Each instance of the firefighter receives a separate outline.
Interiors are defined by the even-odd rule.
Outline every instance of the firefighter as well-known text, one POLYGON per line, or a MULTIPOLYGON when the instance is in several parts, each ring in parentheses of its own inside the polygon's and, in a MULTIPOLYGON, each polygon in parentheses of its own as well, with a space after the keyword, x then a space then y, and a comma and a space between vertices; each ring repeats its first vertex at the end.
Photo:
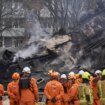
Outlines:
POLYGON ((71 71, 72 72, 70 72, 68 77, 76 75, 75 74, 75 73, 71 71))
POLYGON ((100 105, 100 99, 99 98, 97 86, 98 82, 101 78, 101 71, 100 70, 96 70, 95 73, 96 76, 95 76, 91 82, 91 87, 93 91, 93 96, 94 102, 93 100, 93 105, 100 105))
POLYGON ((62 74, 60 78, 60 82, 63 84, 61 85, 65 85, 67 82, 67 78, 66 74, 62 74))
POLYGON ((71 75, 69 78, 72 84, 72 85, 68 92, 69 98, 69 102, 68 100, 69 105, 80 105, 80 103, 78 97, 78 84, 76 82, 76 76, 75 75, 71 75))
POLYGON ((54 71, 55 72, 52 72, 50 76, 51 76, 51 80, 46 84, 44 91, 44 93, 47 98, 47 105, 61 105, 61 99, 64 92, 62 84, 58 81, 58 79, 59 73, 54 71))
POLYGON ((78 96, 80 101, 80 105, 93 105, 93 100, 92 91, 91 87, 89 83, 90 78, 90 74, 88 72, 84 72, 82 76, 82 80, 83 78, 82 82, 78 87, 78 96))
POLYGON ((19 73, 15 72, 16 73, 13 73, 12 77, 13 81, 8 84, 7 89, 8 95, 10 99, 10 105, 19 105, 19 84, 18 86, 20 76, 19 73))
POLYGON ((97 70, 96 69, 95 74, 100 80, 101 78, 101 74, 102 74, 101 70, 97 70))
POLYGON ((82 76, 84 72, 85 71, 81 70, 77 73, 82 76))
POLYGON ((38 92, 38 88, 36 84, 36 80, 35 79, 30 77, 30 75, 31 71, 29 67, 24 67, 22 73, 23 71, 23 74, 20 79, 19 83, 19 87, 20 99, 20 105, 35 105, 35 101, 36 103, 39 99, 38 92))
POLYGON ((101 80, 98 81, 98 94, 100 98, 100 105, 105 105, 105 68, 102 72, 102 75, 101 80))
POLYGON ((84 72, 85 71, 81 70, 77 73, 79 74, 76 74, 76 82, 79 86, 82 82, 82 76, 84 72))
POLYGON ((0 86, 0 105, 2 105, 2 97, 4 94, 4 87, 1 83, 0 86))
POLYGON ((62 83, 64 90, 64 94, 62 96, 62 105, 69 105, 68 101, 69 101, 68 88, 68 83, 66 74, 62 74, 60 78, 60 82, 62 83))

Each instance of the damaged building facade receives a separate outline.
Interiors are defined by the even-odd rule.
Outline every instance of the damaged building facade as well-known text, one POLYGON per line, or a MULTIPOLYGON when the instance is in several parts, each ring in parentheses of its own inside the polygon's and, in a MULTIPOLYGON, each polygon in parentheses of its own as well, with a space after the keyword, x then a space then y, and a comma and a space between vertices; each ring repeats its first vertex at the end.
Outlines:
POLYGON ((25 11, 23 7, 22 8, 22 4, 21 0, 5 0, 3 1, 2 2, 2 20, 1 18, 2 24, 2 29, 0 37, 1 41, 0 39, 0 46, 1 50, 6 49, 4 48, 10 49, 17 48, 21 46, 23 44, 24 40, 23 40, 25 36, 25 14, 24 10, 25 11))
MULTIPOLYGON (((26 43, 30 36, 30 32, 27 32, 28 29, 26 29, 31 27, 30 25, 34 23, 35 24, 34 20, 30 19, 29 18, 27 15, 27 10, 29 10, 31 12, 30 8, 33 9, 34 7, 34 13, 37 15, 39 15, 40 21, 39 21, 41 25, 40 27, 44 29, 44 30, 48 30, 51 29, 50 21, 53 19, 48 15, 47 17, 44 13, 43 15, 44 10, 46 13, 46 8, 43 7, 43 3, 42 0, 36 0, 35 3, 32 2, 34 4, 32 7, 32 5, 28 7, 27 8, 27 4, 25 4, 25 1, 21 0, 5 0, 2 2, 2 6, 3 5, 1 9, 4 9, 4 11, 2 11, 3 16, 4 15, 1 20, 2 21, 1 28, 2 31, 0 33, 0 45, 1 51, 4 51, 4 49, 8 49, 10 50, 17 51, 19 47, 20 48, 26 43)), ((31 5, 31 1, 30 3, 31 5)))

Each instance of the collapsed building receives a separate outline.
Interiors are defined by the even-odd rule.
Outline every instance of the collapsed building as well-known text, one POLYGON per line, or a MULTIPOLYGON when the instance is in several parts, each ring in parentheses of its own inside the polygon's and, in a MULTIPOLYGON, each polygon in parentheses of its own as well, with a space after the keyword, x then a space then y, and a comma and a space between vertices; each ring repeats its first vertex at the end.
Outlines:
POLYGON ((19 56, 14 60, 15 55, 16 57, 16 53, 11 51, 7 50, 3 53, 2 58, 0 61, 0 79, 5 85, 5 87, 10 80, 11 82, 11 78, 10 78, 13 72, 19 72, 21 75, 22 69, 25 66, 29 66, 32 70, 32 75, 33 77, 36 76, 39 83, 48 79, 46 76, 47 75, 47 71, 52 68, 53 69, 58 71, 61 73, 72 70, 76 72, 78 72, 78 70, 84 68, 85 66, 88 70, 93 71, 97 69, 103 69, 105 66, 105 58, 104 50, 105 44, 105 34, 104 30, 105 24, 105 18, 104 20, 105 14, 104 12, 105 10, 104 6, 103 8, 97 8, 97 10, 91 13, 91 12, 85 16, 82 17, 79 22, 79 28, 75 28, 74 30, 69 30, 69 32, 63 31, 58 32, 53 35, 48 39, 40 39, 40 41, 38 42, 33 42, 23 48, 22 52, 23 54, 24 49, 25 49, 29 48, 27 47, 33 45, 35 46, 38 45, 38 50, 35 54, 34 52, 31 57, 27 57, 23 58, 20 56, 19 56))
MULTIPOLYGON (((15 72, 19 72, 20 74, 22 73, 22 69, 26 66, 29 66, 30 67, 32 71, 32 75, 33 77, 35 76, 40 84, 41 81, 45 82, 46 81, 43 81, 47 79, 43 79, 45 78, 47 74, 47 70, 50 69, 51 64, 50 66, 49 64, 49 68, 46 68, 46 64, 47 66, 49 62, 50 63, 55 59, 58 57, 59 57, 59 51, 58 51, 60 46, 67 44, 71 40, 70 36, 66 35, 62 35, 64 36, 60 36, 52 37, 49 41, 43 40, 41 40, 41 44, 44 44, 40 46, 39 45, 39 50, 37 51, 40 51, 36 54, 33 54, 32 57, 28 57, 24 59, 25 58, 19 57, 14 61, 13 60, 16 54, 17 53, 7 50, 5 50, 2 56, 2 59, 0 61, 0 75, 1 73, 0 79, 2 83, 6 86, 9 81, 11 81, 11 77, 14 71, 15 72), (41 76, 42 74, 44 76, 41 76), (43 77, 41 78, 39 77, 43 77)), ((35 43, 30 43, 33 44, 37 44, 35 43)), ((27 48, 26 46, 25 49, 27 48)))

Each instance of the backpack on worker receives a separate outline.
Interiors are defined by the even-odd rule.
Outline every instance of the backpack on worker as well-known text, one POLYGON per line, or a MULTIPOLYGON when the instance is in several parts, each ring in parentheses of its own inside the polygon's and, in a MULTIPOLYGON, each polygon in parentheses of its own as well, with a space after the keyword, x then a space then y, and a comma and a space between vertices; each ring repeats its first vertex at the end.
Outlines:
POLYGON ((20 78, 19 85, 20 89, 29 89, 30 87, 30 82, 31 78, 27 77, 24 77, 24 76, 20 78))

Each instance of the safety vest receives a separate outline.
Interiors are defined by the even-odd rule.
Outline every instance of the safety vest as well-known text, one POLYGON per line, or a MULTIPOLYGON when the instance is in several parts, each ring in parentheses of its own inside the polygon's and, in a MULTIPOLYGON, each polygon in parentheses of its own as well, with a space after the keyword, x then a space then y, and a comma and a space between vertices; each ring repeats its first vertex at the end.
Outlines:
POLYGON ((105 98, 105 80, 101 81, 99 81, 98 84, 98 89, 99 97, 101 98, 105 98))
POLYGON ((93 99, 92 90, 89 85, 84 84, 80 84, 78 87, 78 97, 80 101, 80 103, 84 103, 93 104, 93 99))

